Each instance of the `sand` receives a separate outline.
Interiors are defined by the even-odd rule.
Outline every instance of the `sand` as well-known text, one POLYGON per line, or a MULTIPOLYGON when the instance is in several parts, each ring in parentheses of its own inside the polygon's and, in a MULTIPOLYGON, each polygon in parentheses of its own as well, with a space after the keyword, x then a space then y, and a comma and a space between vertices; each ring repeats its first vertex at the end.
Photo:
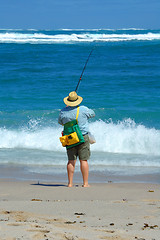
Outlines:
POLYGON ((91 184, 91 188, 82 188, 80 184, 75 184, 73 188, 67 188, 65 184, 61 183, 39 183, 32 181, 19 181, 8 179, 0 179, 0 240, 33 240, 59 240, 63 239, 72 240, 96 240, 100 239, 117 240, 160 240, 160 184, 136 183, 115 183, 111 182, 103 184, 91 184))

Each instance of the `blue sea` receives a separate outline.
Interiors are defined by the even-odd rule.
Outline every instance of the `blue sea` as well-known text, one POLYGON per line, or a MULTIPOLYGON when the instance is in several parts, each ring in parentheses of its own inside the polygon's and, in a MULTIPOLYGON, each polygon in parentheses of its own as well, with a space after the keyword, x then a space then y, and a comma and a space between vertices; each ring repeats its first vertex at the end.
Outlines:
MULTIPOLYGON (((60 109, 64 107, 63 98, 76 88, 79 79, 86 61, 93 48, 93 50, 83 75, 77 93, 84 98, 82 103, 95 111, 96 117, 89 122, 90 131, 96 137, 96 144, 91 145, 92 154, 89 163, 91 176, 98 174, 103 177, 103 181, 107 180, 109 176, 126 176, 130 177, 149 174, 159 174, 160 170, 160 30, 130 29, 80 29, 40 30, 32 29, 28 30, 0 29, 0 36, 0 161, 1 169, 12 167, 22 167, 27 173, 54 176, 66 175, 66 168, 67 158, 66 153, 59 140, 62 128, 57 122, 60 109)), ((76 172, 79 173, 79 163, 77 162, 76 172)))

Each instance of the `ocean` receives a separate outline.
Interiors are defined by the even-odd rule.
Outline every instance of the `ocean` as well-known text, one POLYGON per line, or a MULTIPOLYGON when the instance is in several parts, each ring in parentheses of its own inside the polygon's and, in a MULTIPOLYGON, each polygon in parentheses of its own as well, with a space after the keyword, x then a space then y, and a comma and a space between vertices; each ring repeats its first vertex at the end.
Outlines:
MULTIPOLYGON (((96 114, 95 118, 89 121, 90 132, 96 137, 96 144, 91 145, 91 156, 89 163, 92 181, 105 182, 113 176, 128 177, 128 181, 134 176, 159 174, 160 170, 160 44, 160 30, 130 29, 74 29, 44 30, 0 29, 0 140, 0 164, 2 172, 7 168, 17 168, 24 171, 18 178, 25 179, 26 173, 31 174, 30 178, 39 173, 44 180, 54 177, 63 176, 58 180, 63 182, 66 175, 66 168, 67 158, 66 153, 59 140, 63 128, 57 122, 60 109, 64 107, 63 98, 76 88, 80 76, 89 54, 94 49, 89 60, 78 89, 78 94, 83 97, 83 104, 94 110, 96 114), (99 178, 94 177, 97 173, 99 178)), ((76 174, 79 182, 79 165, 77 161, 76 174)), ((0 177, 10 177, 3 174, 0 177)))

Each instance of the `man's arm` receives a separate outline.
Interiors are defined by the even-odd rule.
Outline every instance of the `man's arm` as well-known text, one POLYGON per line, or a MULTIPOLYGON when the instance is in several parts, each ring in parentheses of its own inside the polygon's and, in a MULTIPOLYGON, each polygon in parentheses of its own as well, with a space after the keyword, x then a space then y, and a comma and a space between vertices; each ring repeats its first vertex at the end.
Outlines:
POLYGON ((86 112, 85 113, 88 119, 91 118, 95 117, 95 112, 91 109, 88 108, 88 107, 84 107, 86 108, 86 112))

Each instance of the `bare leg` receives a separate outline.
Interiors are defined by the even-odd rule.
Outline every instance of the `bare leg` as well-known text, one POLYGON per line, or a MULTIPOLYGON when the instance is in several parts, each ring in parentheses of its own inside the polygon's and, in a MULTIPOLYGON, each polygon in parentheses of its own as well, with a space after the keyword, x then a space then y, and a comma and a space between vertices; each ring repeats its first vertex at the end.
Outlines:
POLYGON ((89 171, 89 166, 87 160, 80 160, 80 168, 82 173, 83 181, 83 187, 89 187, 88 181, 89 171))
POLYGON ((72 187, 73 185, 73 176, 75 168, 76 160, 69 160, 67 165, 68 179, 68 187, 72 187))

